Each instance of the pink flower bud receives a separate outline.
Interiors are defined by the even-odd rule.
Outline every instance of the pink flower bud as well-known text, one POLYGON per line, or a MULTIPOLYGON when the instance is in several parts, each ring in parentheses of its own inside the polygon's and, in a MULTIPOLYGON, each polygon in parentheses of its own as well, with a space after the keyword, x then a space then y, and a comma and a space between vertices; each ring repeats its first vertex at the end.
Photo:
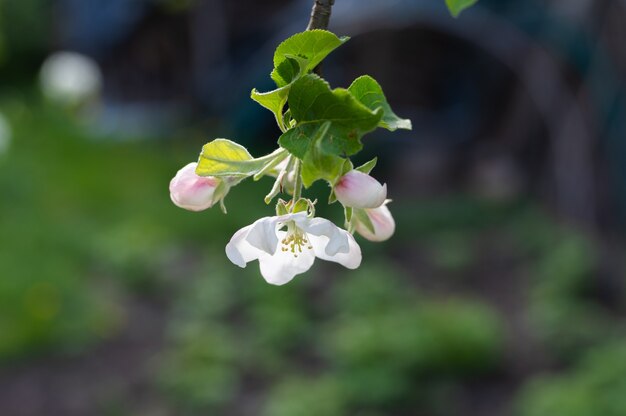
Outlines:
POLYGON ((220 182, 219 178, 212 177, 201 177, 194 172, 198 163, 192 162, 187 165, 178 171, 176 175, 171 181, 169 187, 171 200, 179 207, 192 211, 200 211, 211 207, 216 202, 214 193, 220 182))
POLYGON ((336 197, 344 206, 356 208, 377 208, 383 204, 387 195, 387 189, 386 184, 382 185, 375 179, 369 175, 356 170, 352 170, 341 177, 334 187, 336 197))
POLYGON ((356 231, 367 240, 378 242, 384 241, 390 238, 395 233, 395 222, 386 204, 384 204, 377 208, 360 210, 368 217, 372 224, 374 229, 373 234, 370 230, 362 221, 359 221, 359 214, 354 216, 354 223, 356 231))

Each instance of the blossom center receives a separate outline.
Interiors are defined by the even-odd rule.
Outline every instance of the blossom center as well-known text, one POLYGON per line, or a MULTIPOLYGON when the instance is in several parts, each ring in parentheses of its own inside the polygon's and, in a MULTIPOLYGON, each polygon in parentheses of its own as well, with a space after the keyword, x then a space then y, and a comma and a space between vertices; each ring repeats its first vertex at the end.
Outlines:
POLYGON ((281 249, 284 253, 289 251, 295 256, 293 257, 298 257, 298 254, 303 252, 303 248, 309 250, 313 248, 309 241, 305 232, 300 229, 292 222, 287 224, 288 229, 285 237, 281 241, 282 247, 281 249))

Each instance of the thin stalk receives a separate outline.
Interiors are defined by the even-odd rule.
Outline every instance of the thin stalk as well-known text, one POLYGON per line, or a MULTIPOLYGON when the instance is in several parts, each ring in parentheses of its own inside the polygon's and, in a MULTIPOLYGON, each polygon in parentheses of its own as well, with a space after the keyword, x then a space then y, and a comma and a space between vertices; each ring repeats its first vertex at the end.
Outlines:
POLYGON ((287 150, 281 147, 278 148, 271 153, 267 155, 257 158, 255 158, 255 161, 269 161, 287 152, 287 150))
POLYGON ((301 178, 302 170, 302 164, 300 160, 296 158, 295 165, 295 179, 293 195, 293 205, 301 198, 302 188, 303 184, 302 183, 302 176, 301 178))
POLYGON ((280 130, 281 130, 282 133, 284 133, 288 130, 287 129, 284 122, 283 115, 281 114, 276 114, 275 117, 280 130))
POLYGON ((280 148, 271 154, 275 158, 268 163, 258 172, 254 175, 253 179, 256 181, 265 175, 271 170, 288 157, 289 157, 287 150, 283 149, 284 148, 280 148))

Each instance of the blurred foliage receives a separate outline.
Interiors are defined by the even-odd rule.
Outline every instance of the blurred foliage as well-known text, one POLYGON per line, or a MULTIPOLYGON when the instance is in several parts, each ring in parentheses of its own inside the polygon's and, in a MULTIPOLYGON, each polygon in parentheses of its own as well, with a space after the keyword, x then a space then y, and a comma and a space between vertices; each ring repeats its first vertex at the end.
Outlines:
POLYGON ((239 405, 242 397, 254 404, 260 395, 268 394, 264 415, 305 415, 321 414, 336 415, 348 414, 351 409, 392 409, 395 403, 410 402, 426 380, 433 384, 433 377, 458 380, 488 371, 498 363, 502 346, 502 326, 496 314, 483 304, 457 299, 425 300, 401 272, 395 271, 386 263, 372 264, 355 272, 343 272, 335 278, 327 293, 316 294, 315 281, 305 278, 284 287, 273 287, 264 283, 255 270, 222 270, 221 259, 209 258, 197 277, 181 295, 171 327, 172 348, 165 356, 162 377, 164 387, 175 394, 180 405, 192 410, 206 408, 223 412, 239 405), (215 377, 221 377, 220 394, 195 394, 213 388, 215 377))
MULTIPOLYGON (((0 227, 3 235, 12 237, 0 239, 0 260, 2 277, 0 284, 0 359, 28 354, 34 350, 72 350, 88 343, 112 336, 123 323, 122 304, 126 287, 143 291, 162 284, 174 274, 172 259, 176 258, 180 239, 202 241, 199 246, 211 245, 213 241, 204 239, 206 228, 225 236, 235 227, 221 215, 212 217, 207 228, 197 227, 197 217, 175 209, 169 201, 166 186, 177 165, 162 149, 135 142, 116 143, 87 140, 89 134, 66 114, 51 107, 43 106, 33 97, 31 101, 9 100, 2 106, 14 129, 14 139, 8 153, 0 156, 0 185, 5 203, 0 205, 0 227)), ((232 218, 242 211, 235 209, 232 218)))
POLYGON ((263 414, 265 416, 311 416, 316 415, 341 416, 345 415, 348 406, 341 383, 332 376, 306 379, 294 377, 286 379, 274 387, 263 414))
MULTIPOLYGON (((541 416, 561 409, 597 407, 610 416, 624 409, 619 395, 626 389, 618 379, 624 359, 621 345, 602 347, 623 330, 617 318, 593 294, 600 256, 593 242, 581 234, 558 224, 528 202, 495 203, 462 194, 424 201, 399 200, 392 205, 398 224, 397 236, 386 245, 363 244, 364 264, 358 271, 347 271, 330 264, 317 264, 312 272, 281 288, 265 284, 255 264, 243 270, 233 266, 224 257, 224 243, 236 229, 253 221, 265 208, 262 203, 264 187, 245 182, 228 195, 229 216, 215 210, 201 214, 185 212, 171 205, 165 188, 175 171, 194 154, 201 140, 122 141, 96 135, 91 125, 43 102, 32 91, 27 98, 5 99, 0 105, 13 127, 15 137, 6 154, 0 155, 0 183, 5 203, 0 204, 0 230, 11 238, 0 239, 0 361, 26 360, 33 355, 87 353, 89 346, 117 337, 127 326, 132 299, 155 299, 167 305, 164 351, 152 360, 157 388, 177 415, 219 414, 276 416, 424 414, 443 416, 461 414, 468 386, 506 371, 506 342, 511 335, 506 316, 486 302, 476 276, 522 275, 533 334, 557 362, 575 367, 564 375, 540 379, 525 388, 519 402, 522 416, 541 416), (582 392, 569 398, 567 391, 582 392), (259 210, 249 210, 253 200, 259 210)), ((124 397, 113 400, 113 414, 126 414, 124 397)), ((595 414, 570 412, 572 416, 595 414)))
POLYGON ((591 416, 595 415, 612 416, 620 416, 626 414, 626 340, 621 341, 597 347, 585 353, 580 362, 570 371, 562 375, 546 376, 535 379, 526 386, 520 395, 518 407, 520 416, 547 416, 551 415, 574 416, 591 416))
POLYGON ((8 81, 32 82, 34 80, 25 78, 30 74, 35 73, 49 48, 49 34, 50 16, 52 9, 52 3, 45 0, 21 0, 17 1, 3 0, 0 3, 0 70, 5 88, 9 86, 8 81))
POLYGON ((599 255, 594 245, 579 232, 552 224, 544 224, 542 230, 532 229, 532 241, 526 240, 528 252, 536 256, 536 261, 531 263, 529 273, 534 280, 530 293, 529 313, 534 327, 549 350, 565 361, 574 359, 588 347, 610 340, 619 331, 619 326, 611 315, 593 295, 599 271, 599 255))

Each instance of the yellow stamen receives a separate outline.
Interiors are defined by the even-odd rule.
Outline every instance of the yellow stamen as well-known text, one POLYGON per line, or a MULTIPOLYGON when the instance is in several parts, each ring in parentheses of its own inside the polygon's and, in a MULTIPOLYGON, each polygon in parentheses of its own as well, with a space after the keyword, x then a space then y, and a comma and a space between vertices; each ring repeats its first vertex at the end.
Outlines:
POLYGON ((297 257, 299 253, 303 253, 303 247, 309 249, 313 248, 308 239, 306 234, 292 223, 289 223, 288 228, 287 235, 281 240, 282 246, 282 252, 291 251, 295 257, 297 257))

